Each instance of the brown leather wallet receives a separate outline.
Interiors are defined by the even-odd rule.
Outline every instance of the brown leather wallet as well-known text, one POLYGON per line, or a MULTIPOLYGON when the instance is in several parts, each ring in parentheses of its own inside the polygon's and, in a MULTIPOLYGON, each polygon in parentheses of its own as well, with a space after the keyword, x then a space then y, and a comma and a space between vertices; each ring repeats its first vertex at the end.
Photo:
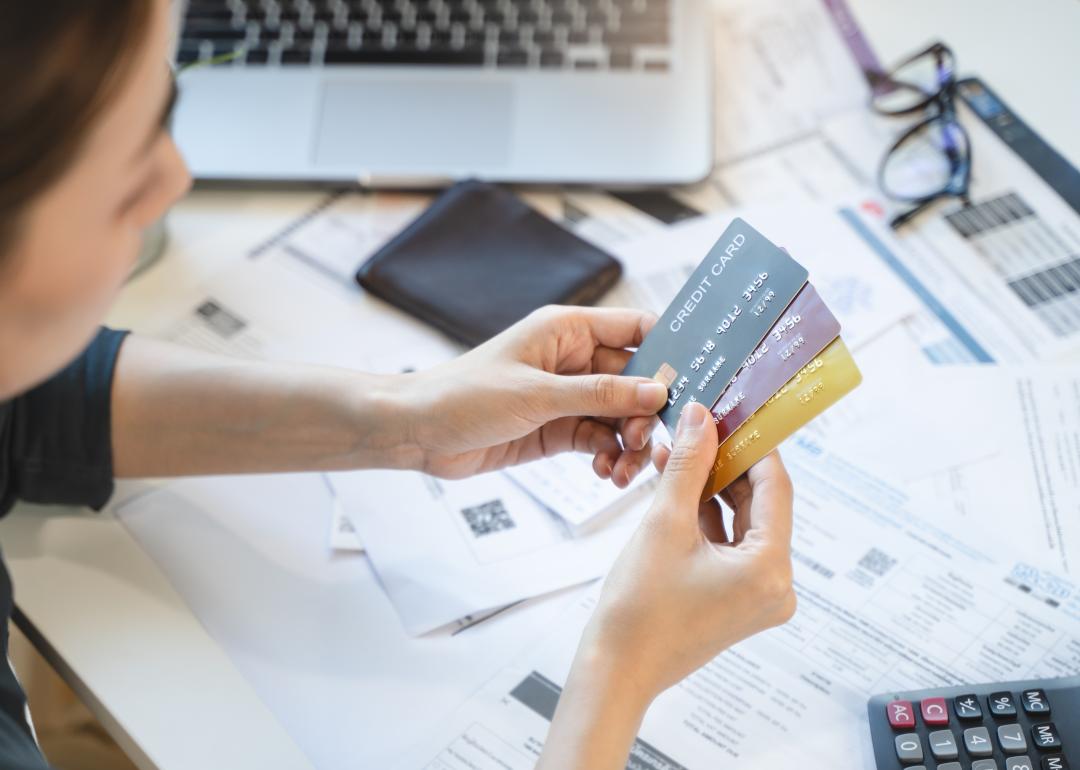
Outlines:
POLYGON ((623 268, 614 258, 542 216, 509 191, 493 185, 476 181, 465 181, 448 188, 430 207, 361 266, 356 277, 361 287, 468 345, 477 345, 504 330, 534 310, 548 304, 584 305, 595 302, 618 281, 623 268))

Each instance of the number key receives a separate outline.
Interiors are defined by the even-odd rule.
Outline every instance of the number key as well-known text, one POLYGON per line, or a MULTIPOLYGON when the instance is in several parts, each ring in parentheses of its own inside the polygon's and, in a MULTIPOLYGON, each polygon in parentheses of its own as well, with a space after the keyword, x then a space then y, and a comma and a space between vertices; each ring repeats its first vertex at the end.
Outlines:
POLYGON ((997 762, 993 759, 981 759, 974 762, 971 766, 971 770, 998 770, 997 762))
POLYGON ((936 760, 954 760, 958 758, 958 747, 955 736, 950 730, 942 730, 929 733, 928 738, 931 752, 936 760))
POLYGON ((1016 705, 1013 695, 1008 692, 997 692, 991 694, 988 698, 988 707, 990 711, 994 716, 999 717, 1016 716, 1017 712, 1016 705))
POLYGON ((993 754, 992 745, 989 733, 986 727, 967 728, 964 732, 964 743, 968 753, 973 757, 988 757, 993 754))
POLYGON ((906 765, 921 763, 924 757, 921 741, 919 735, 914 733, 900 735, 895 738, 895 744, 897 756, 902 763, 906 765))
POLYGON ((1016 756, 1007 758, 1005 768, 1005 770, 1036 770, 1030 758, 1026 756, 1016 756))
POLYGON ((1027 744, 1024 732, 1020 724, 1001 725, 997 729, 999 744, 1004 752, 1010 754, 1017 754, 1022 753, 1027 750, 1027 744))

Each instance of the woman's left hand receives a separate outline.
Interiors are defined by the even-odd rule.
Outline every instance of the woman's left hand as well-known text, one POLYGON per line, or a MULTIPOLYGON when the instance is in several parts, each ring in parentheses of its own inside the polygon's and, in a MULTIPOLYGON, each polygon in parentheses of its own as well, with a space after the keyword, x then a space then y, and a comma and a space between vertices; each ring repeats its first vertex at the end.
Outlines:
POLYGON ((668 398, 665 385, 649 379, 618 376, 633 353, 626 348, 638 346, 657 320, 652 314, 634 310, 551 306, 540 309, 491 340, 451 362, 412 376, 407 396, 410 402, 408 432, 421 457, 421 469, 439 477, 458 478, 572 450, 592 453, 594 472, 624 488, 649 461, 655 416, 668 398))

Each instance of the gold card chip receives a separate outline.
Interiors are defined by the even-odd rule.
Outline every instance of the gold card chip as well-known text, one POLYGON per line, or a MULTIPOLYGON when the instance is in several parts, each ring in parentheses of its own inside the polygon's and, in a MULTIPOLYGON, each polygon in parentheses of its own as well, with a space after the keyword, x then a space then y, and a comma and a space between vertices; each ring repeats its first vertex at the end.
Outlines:
POLYGON ((677 373, 675 369, 667 363, 663 363, 652 379, 654 379, 660 382, 666 387, 670 387, 675 380, 677 373))

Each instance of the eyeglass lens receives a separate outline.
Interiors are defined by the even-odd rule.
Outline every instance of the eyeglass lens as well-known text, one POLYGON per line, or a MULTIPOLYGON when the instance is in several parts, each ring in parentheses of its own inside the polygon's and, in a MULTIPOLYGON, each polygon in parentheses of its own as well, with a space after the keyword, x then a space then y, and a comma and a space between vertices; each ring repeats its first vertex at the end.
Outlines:
POLYGON ((908 134, 887 157, 883 166, 880 181, 885 193, 899 200, 916 201, 944 192, 959 191, 958 187, 962 181, 968 150, 966 134, 952 118, 938 117, 925 122, 908 134))

